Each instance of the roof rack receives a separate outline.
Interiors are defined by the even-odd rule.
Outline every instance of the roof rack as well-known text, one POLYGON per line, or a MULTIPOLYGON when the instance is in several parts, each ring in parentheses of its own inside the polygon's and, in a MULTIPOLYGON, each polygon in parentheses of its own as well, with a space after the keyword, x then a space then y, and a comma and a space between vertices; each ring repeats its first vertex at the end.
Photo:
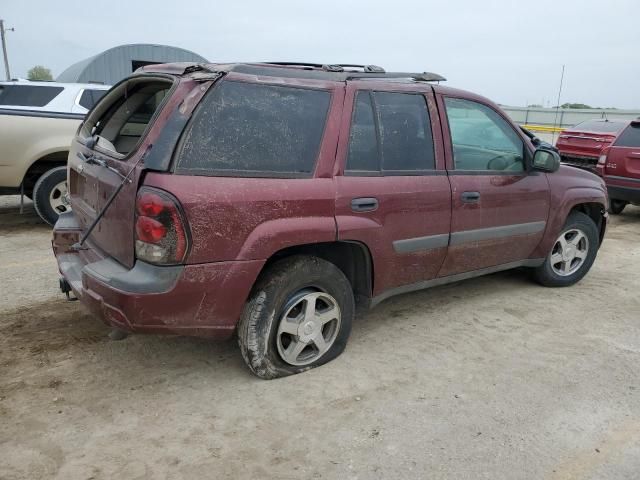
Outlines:
POLYGON ((354 73, 347 76, 347 80, 364 79, 385 79, 394 78, 403 79, 401 78, 411 79, 415 81, 422 81, 426 82, 437 81, 437 82, 446 81, 446 78, 438 74, 430 72, 415 73, 403 72, 386 72, 384 73, 354 73))
POLYGON ((296 66, 316 68, 331 72, 344 72, 346 68, 359 68, 363 70, 363 72, 374 73, 383 73, 386 71, 382 67, 375 65, 347 64, 323 64, 307 62, 262 62, 266 64, 285 66, 296 66))

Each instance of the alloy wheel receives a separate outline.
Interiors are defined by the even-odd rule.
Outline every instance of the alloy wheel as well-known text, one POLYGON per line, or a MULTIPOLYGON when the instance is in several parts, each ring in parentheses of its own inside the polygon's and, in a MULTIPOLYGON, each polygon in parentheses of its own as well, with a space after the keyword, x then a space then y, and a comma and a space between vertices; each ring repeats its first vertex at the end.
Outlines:
POLYGON ((303 366, 313 363, 325 354, 333 345, 340 329, 341 317, 340 309, 335 298, 324 292, 308 289, 304 289, 292 296, 285 306, 284 312, 279 319, 276 342, 279 355, 288 365, 303 366))
POLYGON ((57 184, 51 191, 49 197, 50 204, 53 210, 58 214, 64 213, 70 211, 71 209, 68 198, 68 193, 66 180, 57 184))
POLYGON ((588 255, 589 249, 589 242, 587 237, 584 232, 579 229, 575 228, 566 231, 562 233, 555 243, 550 258, 550 262, 553 272, 560 276, 569 276, 579 270, 584 263, 588 255))

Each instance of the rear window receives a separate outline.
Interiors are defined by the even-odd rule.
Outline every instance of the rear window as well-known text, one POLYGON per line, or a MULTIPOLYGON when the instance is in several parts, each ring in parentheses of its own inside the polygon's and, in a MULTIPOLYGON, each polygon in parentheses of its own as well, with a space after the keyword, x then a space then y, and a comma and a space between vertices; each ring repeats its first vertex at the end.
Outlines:
POLYGON ((640 123, 636 123, 634 122, 627 127, 620 135, 614 144, 615 146, 628 147, 632 147, 636 148, 640 147, 640 123))
POLYGON ((213 175, 218 174, 230 174, 270 176, 306 175, 313 171, 318 154, 331 96, 329 92, 309 89, 246 83, 231 81, 223 81, 207 94, 198 108, 185 135, 177 161, 177 170, 213 175))
POLYGON ((607 133, 616 133, 622 130, 625 126, 627 122, 603 121, 586 121, 576 125, 576 126, 571 129, 578 130, 598 132, 607 133))
POLYGON ((346 170, 356 176, 360 172, 379 172, 385 175, 402 174, 408 172, 417 172, 435 169, 435 160, 429 115, 424 97, 420 94, 361 91, 357 93, 355 111, 352 122, 346 170))
POLYGON ((82 94, 78 103, 83 107, 90 111, 97 102, 107 91, 106 90, 85 89, 82 94))
POLYGON ((37 107, 42 107, 46 105, 54 99, 59 94, 63 91, 64 87, 46 86, 16 85, 5 85, 0 90, 0 106, 14 106, 37 107))

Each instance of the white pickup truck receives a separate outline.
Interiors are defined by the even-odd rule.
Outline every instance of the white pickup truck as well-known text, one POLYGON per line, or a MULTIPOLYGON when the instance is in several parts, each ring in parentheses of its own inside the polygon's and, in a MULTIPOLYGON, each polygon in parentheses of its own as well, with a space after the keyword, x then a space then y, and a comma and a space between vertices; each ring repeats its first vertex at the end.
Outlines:
POLYGON ((87 112, 110 87, 97 84, 71 84, 18 80, 9 82, 0 82, 0 195, 11 195, 22 194, 32 199, 36 210, 44 221, 53 225, 59 214, 69 210, 66 194, 66 164, 70 144, 80 123, 87 112))

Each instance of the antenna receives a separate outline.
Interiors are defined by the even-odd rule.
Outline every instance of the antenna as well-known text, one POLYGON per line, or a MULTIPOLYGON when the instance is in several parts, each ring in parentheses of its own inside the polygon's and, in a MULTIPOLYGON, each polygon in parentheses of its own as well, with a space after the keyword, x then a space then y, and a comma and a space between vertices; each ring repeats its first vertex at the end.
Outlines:
POLYGON ((565 65, 563 63, 562 68, 560 82, 557 100, 556 110, 554 120, 554 129, 552 133, 552 144, 554 144, 557 125, 557 119, 558 113, 560 106, 561 90, 562 92, 563 81, 565 69, 565 65))

